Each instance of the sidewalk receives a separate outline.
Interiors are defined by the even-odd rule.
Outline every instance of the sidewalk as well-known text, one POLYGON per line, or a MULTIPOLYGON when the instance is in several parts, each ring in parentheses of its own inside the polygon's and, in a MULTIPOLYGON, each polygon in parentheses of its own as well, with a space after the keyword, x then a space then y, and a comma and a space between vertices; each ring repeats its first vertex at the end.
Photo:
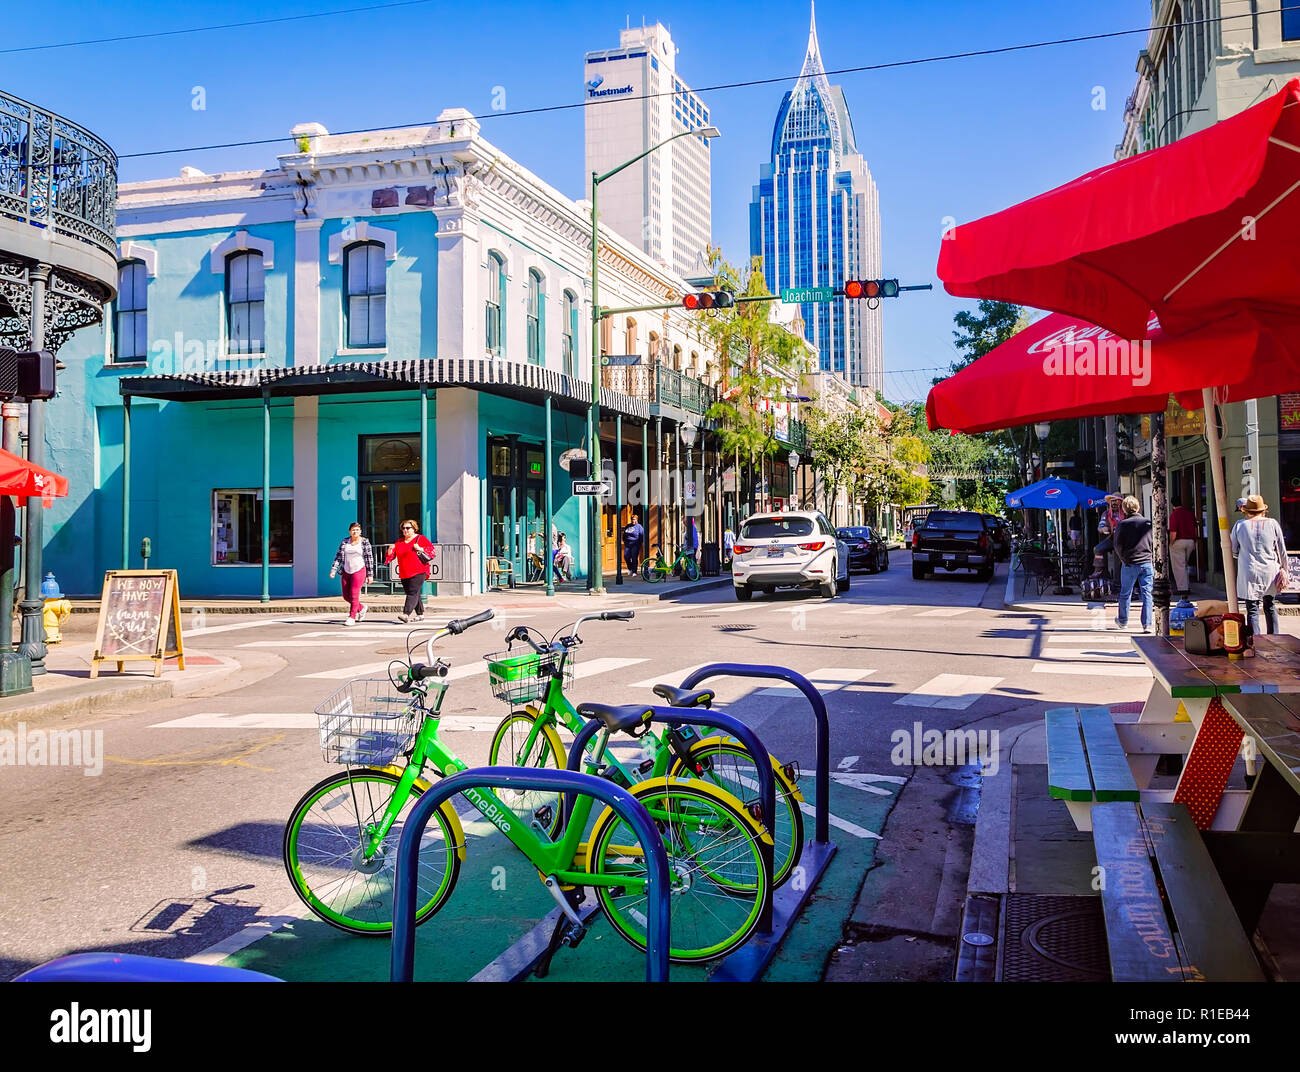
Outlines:
MULTIPOLYGON (((543 584, 527 584, 496 588, 471 596, 434 596, 425 600, 426 613, 444 611, 467 616, 488 607, 554 606, 569 609, 608 609, 614 606, 651 605, 659 601, 732 585, 730 573, 703 579, 693 582, 675 581, 653 584, 626 576, 621 586, 613 573, 605 577, 606 592, 602 597, 593 596, 582 581, 557 585, 553 596, 547 596, 543 584)), ((264 603, 255 597, 233 598, 181 598, 182 614, 316 614, 337 612, 346 607, 339 595, 275 598, 264 603)), ((395 613, 403 609, 403 597, 399 595, 368 595, 362 599, 371 612, 395 613)), ((99 599, 71 600, 73 615, 99 614, 99 599)))

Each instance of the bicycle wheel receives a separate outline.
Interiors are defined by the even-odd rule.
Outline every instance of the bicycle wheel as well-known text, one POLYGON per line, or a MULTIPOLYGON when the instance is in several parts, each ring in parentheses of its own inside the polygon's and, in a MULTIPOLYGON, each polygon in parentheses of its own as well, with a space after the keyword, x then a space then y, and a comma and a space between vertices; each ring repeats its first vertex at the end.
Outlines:
MULTIPOLYGON (((699 741, 690 749, 690 756, 701 769, 698 773, 679 757, 675 757, 667 772, 670 777, 699 779, 722 788, 736 798, 746 809, 757 808, 759 801, 759 782, 752 758, 742 745, 733 740, 714 737, 699 741)), ((804 829, 800 791, 774 757, 770 757, 776 789, 776 821, 774 829, 768 824, 774 840, 774 888, 781 887, 789 878, 803 853, 804 829)))
MULTIPOLYGON (((333 774, 310 789, 296 805, 285 828, 282 855, 291 886, 308 907, 325 922, 356 935, 387 935, 392 932, 397 853, 404 822, 425 788, 415 784, 378 852, 369 861, 361 858, 367 829, 380 823, 400 777, 391 771, 367 768, 333 774)), ((455 886, 464 852, 464 835, 449 802, 434 812, 422 838, 417 869, 417 925, 429 918, 441 907, 455 886)))
MULTIPOLYGON (((565 769, 567 754, 554 727, 554 717, 548 717, 534 730, 539 713, 528 708, 510 713, 497 727, 489 750, 489 765, 529 767, 539 769, 565 769), (534 738, 529 745, 530 734, 534 738)), ((554 839, 560 827, 562 815, 559 806, 559 794, 553 791, 497 789, 497 794, 517 815, 530 817, 536 829, 550 839, 554 839)))
POLYGON ((683 568, 684 574, 687 580, 692 582, 698 580, 700 575, 698 565, 694 557, 688 557, 684 559, 683 568))
MULTIPOLYGON (((633 786, 629 791, 645 806, 661 836, 668 857, 671 934, 670 959, 683 963, 700 962, 721 957, 744 942, 757 924, 764 899, 770 888, 770 877, 762 857, 760 841, 769 837, 729 794, 703 782, 656 779, 633 786)), ((633 828, 611 809, 606 809, 592 829, 587 869, 596 876, 645 878, 644 852, 633 828)), ((619 935, 637 948, 645 949, 649 899, 646 891, 604 885, 594 887, 599 904, 619 935)))
POLYGON ((648 560, 641 564, 640 572, 643 580, 649 583, 655 583, 660 579, 660 575, 656 569, 654 561, 648 560))

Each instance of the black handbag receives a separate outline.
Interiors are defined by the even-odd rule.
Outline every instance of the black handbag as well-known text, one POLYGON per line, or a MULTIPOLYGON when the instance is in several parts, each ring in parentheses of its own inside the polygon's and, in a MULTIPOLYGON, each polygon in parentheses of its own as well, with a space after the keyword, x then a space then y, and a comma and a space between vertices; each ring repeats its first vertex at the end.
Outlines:
POLYGON ((433 555, 424 549, 424 548, 417 543, 414 547, 414 553, 421 563, 428 565, 433 562, 433 555))

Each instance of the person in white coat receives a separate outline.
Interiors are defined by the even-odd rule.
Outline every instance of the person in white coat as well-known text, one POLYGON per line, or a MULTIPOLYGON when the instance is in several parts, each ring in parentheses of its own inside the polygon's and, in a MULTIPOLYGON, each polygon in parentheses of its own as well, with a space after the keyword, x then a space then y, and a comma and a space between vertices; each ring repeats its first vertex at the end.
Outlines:
POLYGON ((1266 516, 1267 505, 1259 494, 1247 497, 1242 509, 1246 517, 1235 524, 1231 532, 1231 551, 1237 560, 1237 597, 1246 604, 1248 622, 1253 632, 1260 633, 1259 612, 1262 603, 1268 633, 1278 633, 1278 621, 1274 598, 1279 589, 1278 580, 1289 568, 1283 532, 1278 522, 1266 516))

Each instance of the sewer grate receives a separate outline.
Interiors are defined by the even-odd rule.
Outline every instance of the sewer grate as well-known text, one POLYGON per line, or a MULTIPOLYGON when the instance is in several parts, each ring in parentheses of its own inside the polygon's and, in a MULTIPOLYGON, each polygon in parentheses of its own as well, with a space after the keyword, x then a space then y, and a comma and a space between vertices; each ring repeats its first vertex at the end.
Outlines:
POLYGON ((713 626, 715 629, 725 632, 736 632, 752 630, 758 627, 751 624, 728 624, 724 625, 713 626))
POLYGON ((1071 981, 1107 981, 1110 975, 1101 900, 1097 897, 1008 894, 1005 899, 1000 981, 1066 982, 1071 981))

